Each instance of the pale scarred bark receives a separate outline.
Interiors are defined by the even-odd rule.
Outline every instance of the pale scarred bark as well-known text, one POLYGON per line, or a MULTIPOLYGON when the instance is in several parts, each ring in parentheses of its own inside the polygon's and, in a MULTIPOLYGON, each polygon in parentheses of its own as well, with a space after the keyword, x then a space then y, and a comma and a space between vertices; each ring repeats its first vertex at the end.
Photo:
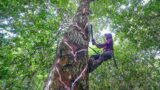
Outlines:
POLYGON ((78 8, 77 12, 73 19, 73 21, 66 33, 65 32, 64 37, 60 45, 57 56, 56 61, 56 62, 53 66, 48 78, 48 80, 46 83, 44 90, 87 90, 89 89, 88 82, 88 46, 89 42, 88 27, 89 11, 89 5, 90 1, 88 0, 81 0, 80 5, 78 8))

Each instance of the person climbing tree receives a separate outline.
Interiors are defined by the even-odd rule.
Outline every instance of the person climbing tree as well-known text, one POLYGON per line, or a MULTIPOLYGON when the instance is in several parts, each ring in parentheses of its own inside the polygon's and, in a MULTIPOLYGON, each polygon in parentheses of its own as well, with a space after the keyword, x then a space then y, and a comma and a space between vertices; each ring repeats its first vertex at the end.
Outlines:
POLYGON ((92 55, 89 59, 88 67, 89 71, 90 72, 94 71, 98 66, 100 66, 103 61, 107 61, 109 58, 110 60, 113 55, 113 43, 112 34, 111 33, 107 33, 105 34, 106 42, 102 44, 97 44, 95 41, 95 39, 92 39, 92 44, 95 45, 97 46, 95 47, 102 48, 103 48, 103 53, 101 54, 92 55))

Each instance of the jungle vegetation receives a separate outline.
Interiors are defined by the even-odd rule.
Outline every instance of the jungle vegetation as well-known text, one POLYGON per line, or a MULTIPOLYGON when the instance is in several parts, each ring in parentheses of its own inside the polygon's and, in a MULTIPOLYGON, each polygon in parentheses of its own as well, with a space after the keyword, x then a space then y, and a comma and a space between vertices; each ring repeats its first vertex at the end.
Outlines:
MULTIPOLYGON (((160 0, 94 0, 90 5, 91 13, 89 23, 93 24, 94 37, 98 43, 102 43, 104 40, 103 34, 106 32, 111 32, 114 37, 114 51, 118 67, 118 69, 114 68, 114 64, 112 59, 104 63, 93 72, 89 74, 89 89, 92 90, 158 90, 160 87, 160 0)), ((71 20, 75 13, 79 4, 79 0, 0 0, 0 90, 43 90, 44 85, 52 66, 58 46, 62 39, 64 33, 70 24, 71 20)), ((93 48, 100 53, 103 51, 101 49, 97 49, 95 46, 91 45, 89 46, 93 48)), ((90 48, 89 50, 89 55, 96 54, 90 48)))

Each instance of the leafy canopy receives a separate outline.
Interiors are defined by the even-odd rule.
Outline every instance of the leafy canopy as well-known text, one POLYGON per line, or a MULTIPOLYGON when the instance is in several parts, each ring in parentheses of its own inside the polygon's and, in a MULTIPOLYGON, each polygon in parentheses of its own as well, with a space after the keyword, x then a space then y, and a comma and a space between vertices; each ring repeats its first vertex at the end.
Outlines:
MULTIPOLYGON (((0 0, 0 89, 5 90, 5 89, 12 90, 22 90, 26 89, 31 90, 42 90, 46 79, 49 72, 54 61, 55 56, 57 47, 64 33, 67 29, 74 15, 79 4, 79 0, 34 0, 30 1, 26 0, 0 0)), ((160 67, 160 61, 158 57, 160 49, 160 37, 160 19, 160 4, 158 0, 149 0, 149 2, 144 2, 147 0, 118 0, 120 1, 112 0, 95 0, 91 3, 90 8, 92 12, 90 18, 90 23, 93 23, 94 36, 98 43, 102 43, 104 40, 100 33, 104 30, 104 31, 108 30, 114 34, 114 38, 115 44, 114 46, 116 59, 119 67, 119 69, 114 68, 113 61, 111 60, 105 62, 92 73, 91 72, 89 81, 90 85, 90 89, 100 90, 113 89, 139 89, 146 90, 144 89, 156 90, 160 88, 159 81, 160 67)), ((89 54, 92 55, 95 53, 89 49, 89 54)), ((95 47, 94 47, 99 53, 103 52, 95 47)))

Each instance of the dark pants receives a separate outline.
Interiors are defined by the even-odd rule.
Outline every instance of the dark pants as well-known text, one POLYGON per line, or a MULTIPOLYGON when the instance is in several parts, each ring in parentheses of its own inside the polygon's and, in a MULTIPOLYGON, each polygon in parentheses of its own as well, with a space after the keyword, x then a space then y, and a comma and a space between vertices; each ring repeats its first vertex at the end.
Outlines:
POLYGON ((102 54, 93 55, 90 57, 88 65, 89 73, 93 71, 99 66, 101 65, 103 61, 107 61, 109 58, 110 60, 113 54, 113 52, 111 51, 105 51, 107 52, 103 52, 102 54))

